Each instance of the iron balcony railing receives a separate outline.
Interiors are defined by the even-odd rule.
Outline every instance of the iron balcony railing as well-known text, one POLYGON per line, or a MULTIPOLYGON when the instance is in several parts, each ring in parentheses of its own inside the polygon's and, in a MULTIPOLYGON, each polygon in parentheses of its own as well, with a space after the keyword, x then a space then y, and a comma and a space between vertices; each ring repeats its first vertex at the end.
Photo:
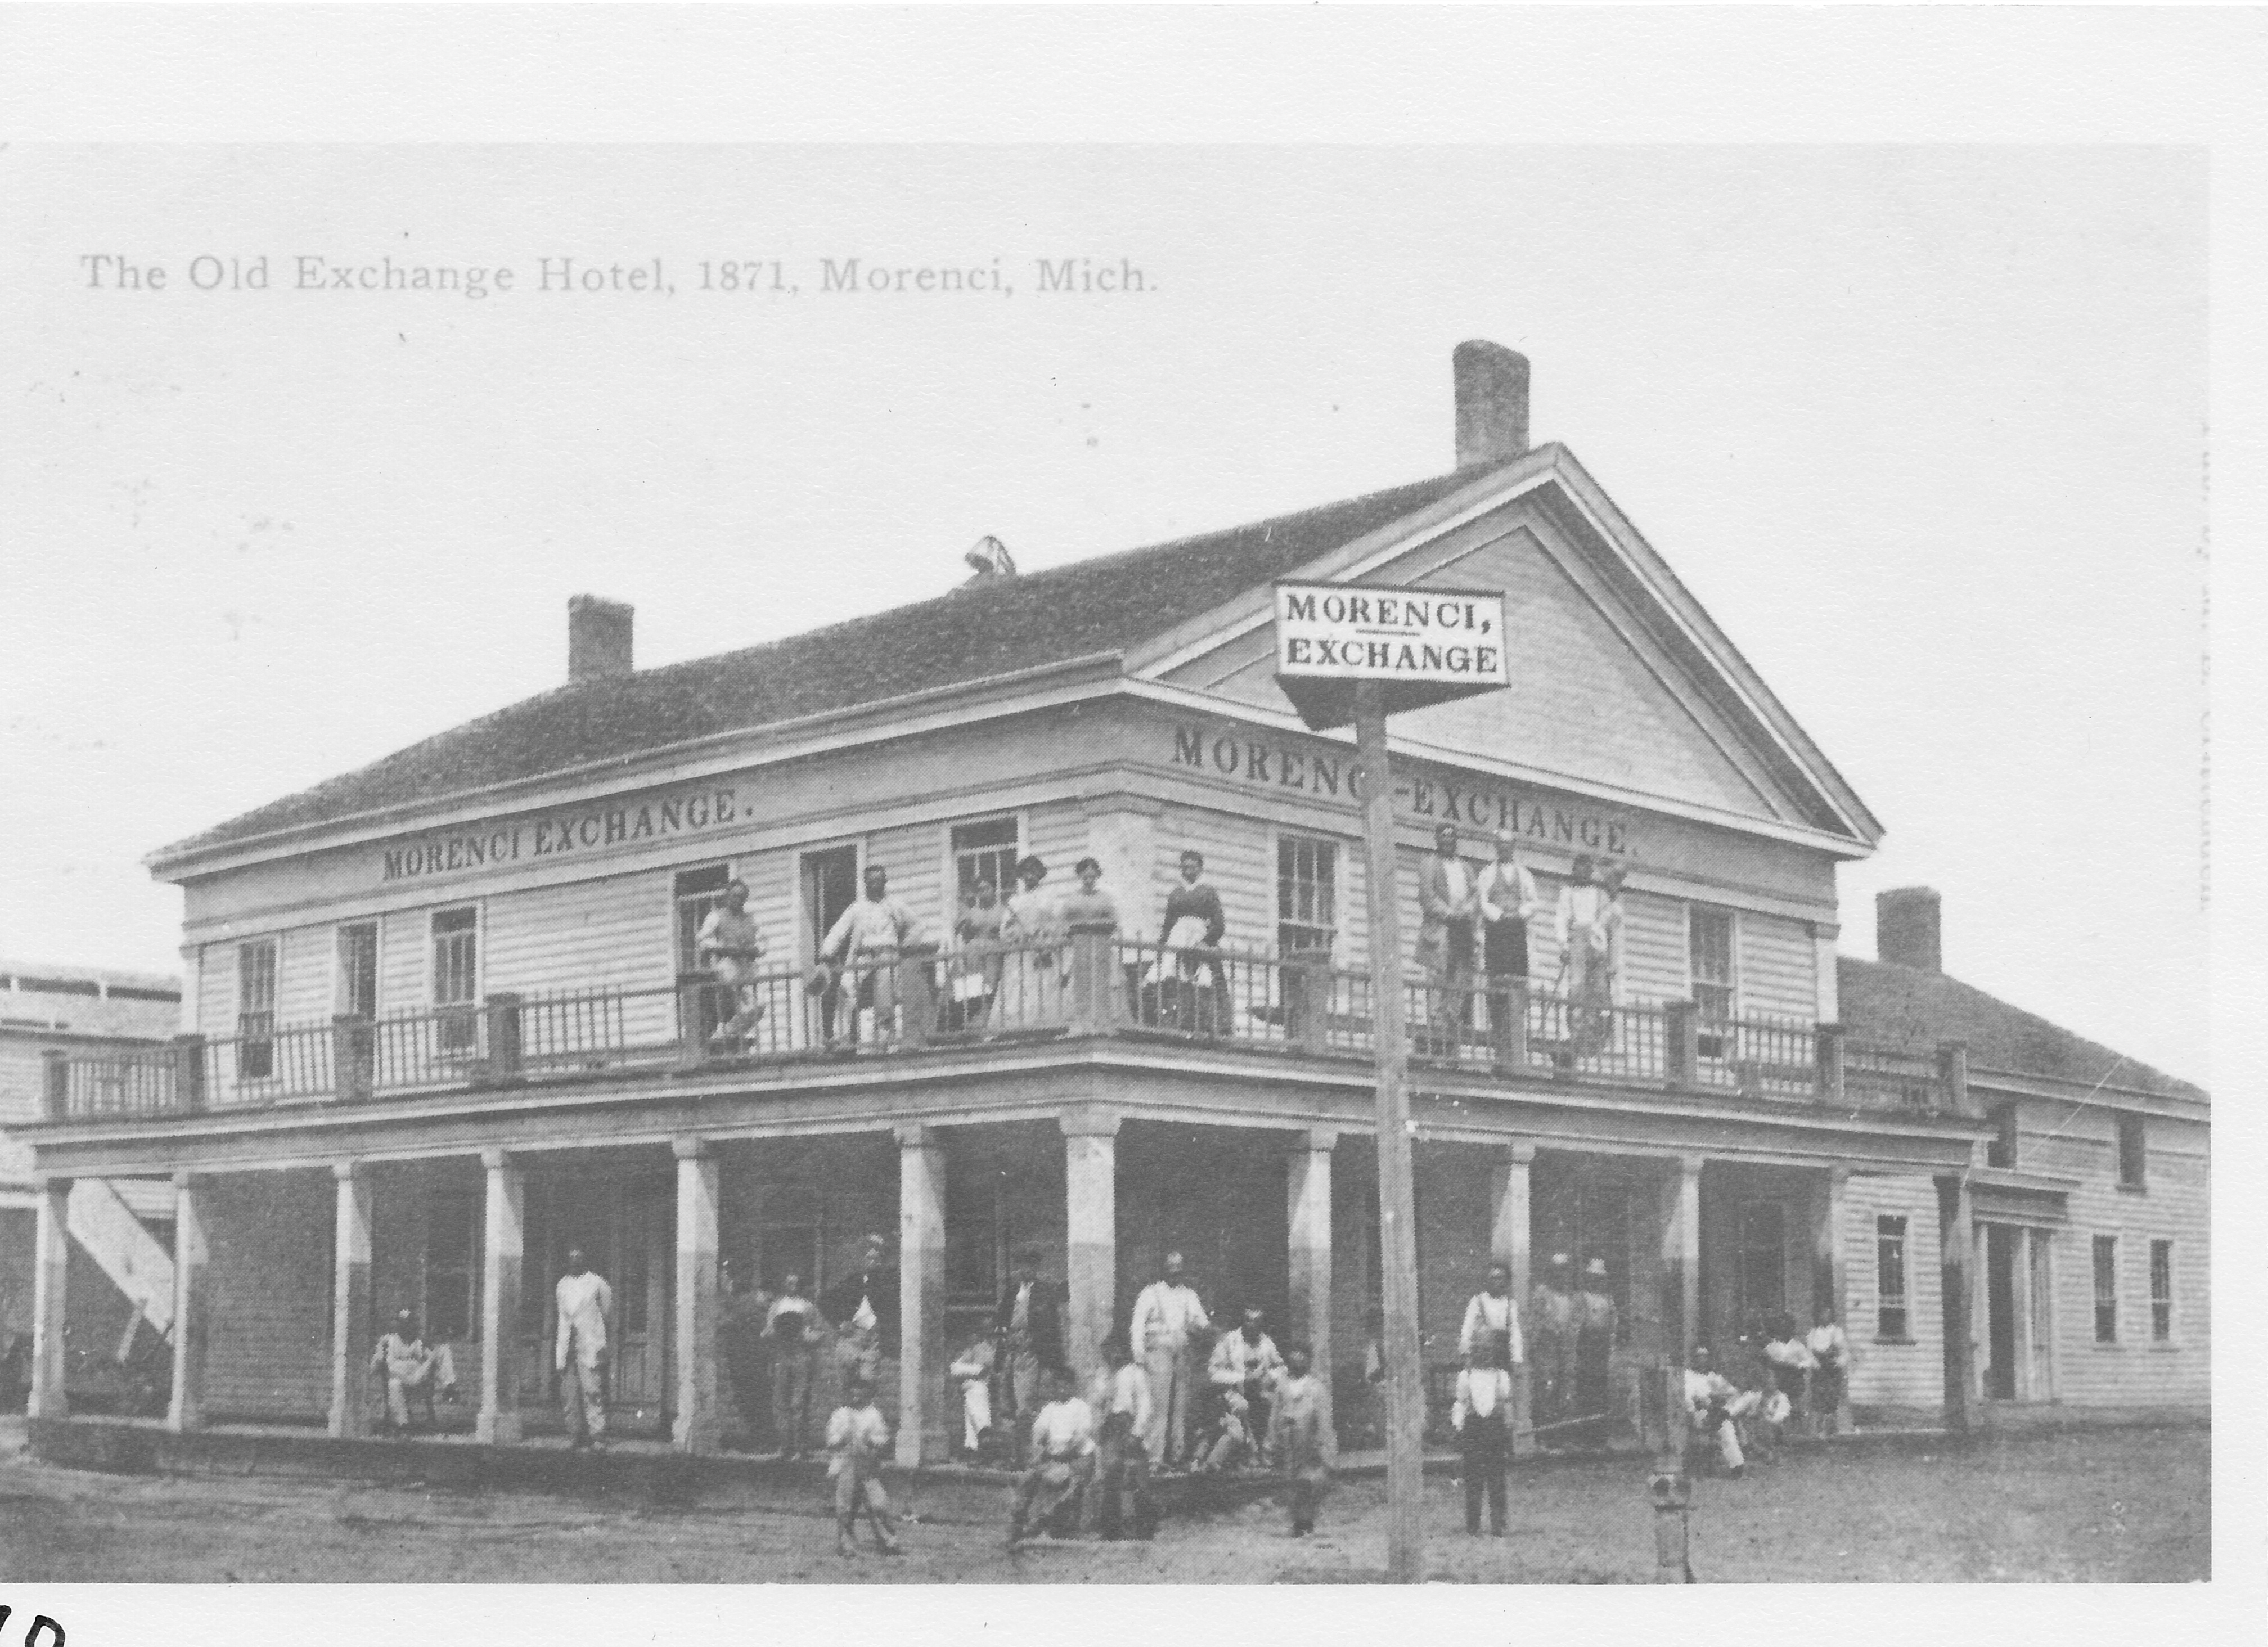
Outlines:
MULTIPOLYGON (((1369 1057, 1375 1043, 1368 974, 1333 966, 1327 953, 1279 958, 1230 948, 1176 948, 1084 926, 1038 942, 883 951, 808 973, 770 970, 729 981, 703 972, 663 985, 516 996, 375 1018, 352 1017, 212 1039, 185 1035, 167 1046, 48 1055, 46 1114, 56 1121, 129 1119, 302 1102, 357 1103, 387 1097, 597 1076, 643 1068, 681 1070, 897 1052, 1036 1038, 1104 1035, 1322 1057, 1369 1057)), ((1968 1114, 1965 1056, 1955 1044, 1929 1053, 1851 1044, 1837 1026, 1764 1018, 1704 1018, 1691 1002, 1625 1004, 1575 1000, 1522 978, 1404 982, 1409 1051, 1418 1065, 1528 1080, 1585 1081, 1859 1109, 1968 1114)))

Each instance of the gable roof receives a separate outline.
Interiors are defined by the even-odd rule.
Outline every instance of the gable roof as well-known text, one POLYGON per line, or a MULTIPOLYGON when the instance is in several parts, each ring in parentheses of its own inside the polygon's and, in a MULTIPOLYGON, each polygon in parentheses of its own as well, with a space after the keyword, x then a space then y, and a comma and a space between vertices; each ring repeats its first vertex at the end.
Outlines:
POLYGON ((1501 465, 1476 467, 1256 523, 982 585, 740 651, 554 689, 422 741, 350 773, 261 806, 153 854, 152 861, 567 770, 628 764, 656 749, 1097 656, 1113 655, 1484 479, 1501 465))
POLYGON ((1943 974, 1896 964, 1837 956, 1840 1021, 1854 1041, 1922 1050, 1941 1040, 1964 1040, 1972 1069, 2049 1078, 2089 1087, 2119 1088, 2199 1102, 2210 1101, 2206 1090, 2170 1077, 1943 974))

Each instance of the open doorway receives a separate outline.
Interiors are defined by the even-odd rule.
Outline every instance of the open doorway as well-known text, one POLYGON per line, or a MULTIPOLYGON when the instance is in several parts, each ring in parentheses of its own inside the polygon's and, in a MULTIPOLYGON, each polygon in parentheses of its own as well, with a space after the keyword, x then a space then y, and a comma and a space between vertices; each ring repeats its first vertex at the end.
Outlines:
POLYGON ((2017 1307, 2019 1296, 2017 1269, 2021 1246, 2021 1231, 2008 1224, 1985 1224, 1985 1290, 1987 1361, 1984 1377, 1986 1397, 2002 1401, 2016 1400, 2019 1389, 2017 1307))

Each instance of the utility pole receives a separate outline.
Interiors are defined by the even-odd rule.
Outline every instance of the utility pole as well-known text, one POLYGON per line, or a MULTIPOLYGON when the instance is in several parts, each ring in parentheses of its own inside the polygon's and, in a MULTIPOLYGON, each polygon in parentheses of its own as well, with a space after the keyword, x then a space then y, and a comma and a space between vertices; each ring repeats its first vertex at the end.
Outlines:
POLYGON ((1388 1401, 1388 1576, 1394 1583, 1417 1583, 1424 1580, 1423 1445, 1425 1405, 1419 1336, 1413 1178, 1407 1085, 1406 1004, 1401 970, 1398 879, 1383 682, 1366 680, 1354 686, 1354 717, 1364 778, 1363 813, 1366 842, 1372 1013, 1376 1064, 1377 1169, 1383 1297, 1383 1329, 1388 1401))
POLYGON ((1402 970, 1393 778, 1388 746, 1388 715, 1506 687, 1510 684, 1503 592, 1281 582, 1274 588, 1278 684, 1312 730, 1355 726, 1366 851, 1372 1027, 1376 1069, 1376 1137, 1387 1404, 1389 1580, 1416 1584, 1425 1577, 1423 1451, 1425 1405, 1419 1327, 1411 1133, 1407 1090, 1407 1004, 1402 970))

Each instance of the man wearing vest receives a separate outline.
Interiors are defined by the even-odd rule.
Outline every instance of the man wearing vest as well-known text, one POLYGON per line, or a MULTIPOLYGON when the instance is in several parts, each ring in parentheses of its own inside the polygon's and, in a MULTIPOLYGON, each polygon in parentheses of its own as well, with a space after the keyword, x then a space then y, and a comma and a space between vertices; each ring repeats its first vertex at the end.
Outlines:
POLYGON ((1138 1352, 1149 1381, 1153 1411, 1147 1447, 1153 1470, 1181 1467, 1187 1462, 1189 1409, 1195 1379, 1191 1339, 1211 1325, 1197 1292, 1183 1281, 1183 1255, 1174 1250, 1167 1253, 1160 1278, 1146 1286, 1138 1297, 1130 1320, 1129 1342, 1138 1352))

